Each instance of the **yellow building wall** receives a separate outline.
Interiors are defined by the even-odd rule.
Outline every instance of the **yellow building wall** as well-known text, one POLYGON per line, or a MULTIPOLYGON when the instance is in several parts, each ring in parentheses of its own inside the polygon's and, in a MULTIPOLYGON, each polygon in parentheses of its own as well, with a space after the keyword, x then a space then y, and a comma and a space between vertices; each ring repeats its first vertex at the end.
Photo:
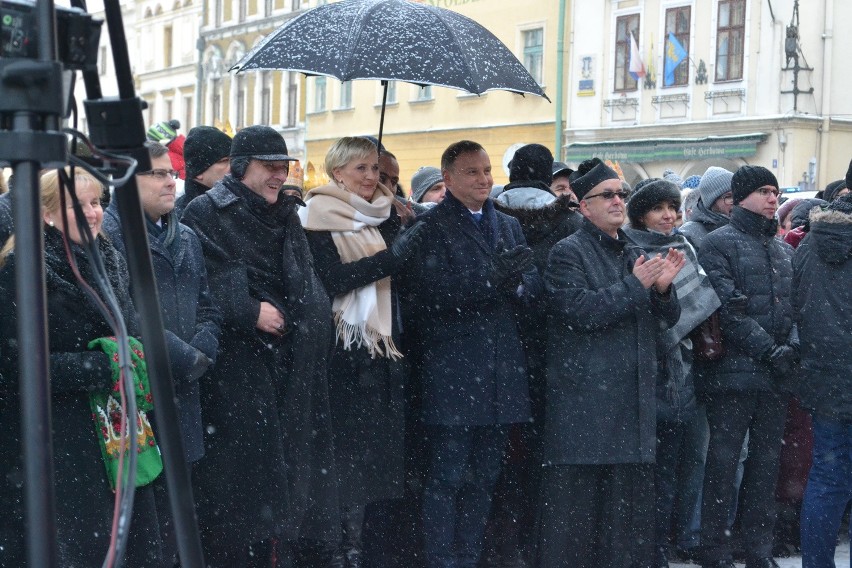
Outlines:
MULTIPOLYGON (((402 183, 407 189, 412 174, 422 165, 439 165, 440 154, 452 142, 466 138, 481 142, 491 156, 496 183, 506 183, 506 177, 500 166, 504 152, 515 143, 540 143, 553 150, 556 132, 554 103, 533 95, 523 96, 508 92, 490 91, 481 96, 471 95, 459 90, 432 86, 433 101, 414 102, 419 87, 406 83, 397 83, 397 101, 386 108, 383 143, 400 161, 402 183)), ((456 11, 478 22, 500 39, 519 59, 523 60, 522 30, 543 27, 543 86, 550 99, 556 99, 556 54, 559 2, 555 0, 529 0, 520 11, 518 5, 500 0, 469 0, 464 3, 444 0, 425 0, 430 4, 456 11)), ((306 81, 306 144, 309 160, 319 165, 332 141, 346 135, 377 135, 379 129, 382 89, 379 81, 354 81, 352 91, 353 109, 339 109, 341 83, 330 77, 327 81, 326 111, 313 113, 313 78, 306 81)))

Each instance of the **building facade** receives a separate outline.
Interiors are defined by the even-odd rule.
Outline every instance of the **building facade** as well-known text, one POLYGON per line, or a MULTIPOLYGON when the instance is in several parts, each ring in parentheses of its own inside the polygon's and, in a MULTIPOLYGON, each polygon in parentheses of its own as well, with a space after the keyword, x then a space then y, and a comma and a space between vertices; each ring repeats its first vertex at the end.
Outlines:
POLYGON ((774 171, 781 185, 819 189, 832 180, 842 178, 848 166, 852 144, 852 75, 843 72, 843 56, 835 44, 835 24, 852 18, 852 4, 844 0, 815 0, 804 3, 800 15, 797 0, 608 0, 604 2, 572 1, 564 157, 573 164, 595 155, 618 163, 631 184, 648 177, 659 177, 667 168, 685 178, 715 164, 732 170, 745 163, 764 165, 774 171))
MULTIPOLYGON (((507 92, 491 91, 480 96, 442 87, 423 87, 401 82, 391 82, 389 86, 382 144, 399 158, 401 184, 408 189, 411 177, 421 165, 439 166, 441 153, 450 143, 463 139, 475 139, 487 149, 493 163, 495 183, 506 183, 507 175, 501 166, 512 154, 516 145, 535 142, 554 149, 556 130, 557 57, 559 8, 566 0, 532 0, 521 5, 500 0, 419 0, 458 12, 481 24, 501 40, 525 65, 553 102, 533 95, 523 96, 507 92)), ((306 142, 309 166, 322 164, 326 151, 335 139, 349 135, 378 135, 383 87, 378 81, 356 81, 342 84, 334 78, 312 77, 306 81, 306 142)), ((393 29, 388 29, 389 41, 393 41, 393 29)))

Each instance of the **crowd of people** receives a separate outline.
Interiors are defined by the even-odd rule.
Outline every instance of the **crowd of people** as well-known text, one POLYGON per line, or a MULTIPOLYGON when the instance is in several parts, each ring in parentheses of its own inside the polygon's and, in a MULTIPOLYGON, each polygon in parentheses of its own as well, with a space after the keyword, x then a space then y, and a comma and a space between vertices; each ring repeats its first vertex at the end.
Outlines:
MULTIPOLYGON (((749 568, 773 568, 780 540, 795 540, 807 568, 831 567, 841 520, 852 496, 852 291, 852 171, 826 188, 821 199, 780 202, 779 183, 768 168, 747 164, 732 172, 716 167, 683 181, 671 172, 629 187, 611 166, 594 157, 573 169, 536 143, 519 148, 509 164, 509 184, 495 187, 488 152, 468 139, 449 145, 438 164, 417 169, 405 198, 396 157, 371 138, 344 137, 331 144, 324 161, 329 182, 306 193, 287 182, 292 159, 282 136, 269 126, 249 126, 231 137, 212 127, 197 126, 179 140, 172 123, 151 128, 150 169, 136 173, 163 319, 185 456, 191 475, 204 554, 209 567, 665 568, 673 557, 694 559, 706 568, 732 568, 740 556, 749 568), (776 499, 796 512, 786 537, 776 531, 776 499)), ((97 178, 78 168, 71 177, 79 209, 57 171, 44 173, 40 184, 44 229, 59 554, 61 566, 95 566, 102 561, 113 531, 112 425, 116 368, 114 332, 77 276, 91 281, 102 262, 131 336, 139 334, 117 205, 97 178), (100 260, 91 257, 85 243, 94 241, 100 260)), ((0 198, 0 436, 0 567, 25 565, 24 487, 19 416, 14 234, 6 196, 0 198)), ((166 483, 153 465, 138 479, 126 567, 180 566, 166 483)), ((139 422, 146 452, 156 447, 158 402, 143 395, 139 422)))

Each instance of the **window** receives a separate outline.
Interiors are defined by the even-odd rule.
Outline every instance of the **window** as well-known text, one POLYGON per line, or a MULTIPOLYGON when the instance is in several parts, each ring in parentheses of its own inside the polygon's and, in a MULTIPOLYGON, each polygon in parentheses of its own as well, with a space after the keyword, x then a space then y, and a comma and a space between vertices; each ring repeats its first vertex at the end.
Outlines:
POLYGON ((543 81, 543 29, 540 28, 522 31, 523 47, 523 64, 537 83, 541 85, 543 81))
POLYGON ((147 123, 150 125, 154 125, 156 122, 155 104, 154 100, 149 100, 145 99, 148 105, 147 112, 147 123))
POLYGON ((719 0, 718 13, 715 80, 720 82, 743 79, 744 34, 745 30, 745 14, 746 4, 745 0, 719 0))
POLYGON ((344 109, 348 109, 352 108, 352 81, 341 82, 340 92, 339 107, 337 108, 344 109))
POLYGON ((398 102, 397 87, 397 81, 388 81, 387 89, 387 93, 386 104, 394 104, 398 102))
POLYGON ((167 98, 164 100, 165 106, 165 114, 166 120, 170 120, 174 118, 173 111, 173 98, 167 98))
POLYGON ((295 72, 288 73, 287 100, 287 121, 286 126, 292 127, 296 126, 298 107, 298 93, 297 76, 295 72))
POLYGON ((690 38, 691 6, 683 6, 666 10, 666 31, 664 39, 664 45, 667 45, 669 34, 672 34, 684 49, 687 55, 676 67, 674 73, 674 82, 667 86, 678 86, 687 85, 689 81, 689 68, 688 55, 690 51, 690 38))
POLYGON ((238 16, 239 22, 243 22, 246 20, 247 12, 247 0, 238 0, 238 16))
POLYGON ((326 77, 319 76, 315 78, 314 99, 314 112, 320 112, 326 110, 326 77))
POLYGON ((273 0, 264 0, 264 16, 268 17, 268 16, 272 15, 273 10, 274 8, 274 4, 273 0))
POLYGON ((236 128, 241 128, 245 125, 246 103, 246 79, 244 75, 238 75, 236 77, 236 128))
POLYGON ((424 85, 426 86, 419 87, 417 91, 416 97, 415 101, 427 101, 433 99, 432 92, 432 85, 424 85))
POLYGON ((173 62, 172 58, 173 36, 173 29, 171 25, 168 25, 163 28, 163 65, 167 68, 172 66, 173 62))
POLYGON ((638 38, 640 18, 638 14, 632 14, 616 18, 616 25, 615 62, 614 69, 615 73, 614 84, 614 91, 619 92, 635 91, 638 87, 637 79, 633 77, 630 72, 631 38, 638 38))
POLYGON ((217 27, 221 25, 223 20, 223 10, 224 12, 223 1, 225 0, 215 0, 213 5, 214 15, 214 22, 217 27))
POLYGON ((260 77, 261 77, 260 113, 260 124, 267 125, 271 124, 271 84, 272 84, 270 72, 263 72, 260 77))

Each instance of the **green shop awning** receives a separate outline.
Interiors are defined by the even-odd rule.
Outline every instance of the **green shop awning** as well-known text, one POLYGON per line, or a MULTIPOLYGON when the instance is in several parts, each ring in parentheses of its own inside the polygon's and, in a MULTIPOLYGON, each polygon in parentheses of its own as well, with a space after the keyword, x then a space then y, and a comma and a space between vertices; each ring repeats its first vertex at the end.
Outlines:
POLYGON ((578 162, 595 157, 605 160, 624 162, 644 162, 698 160, 712 158, 732 158, 752 156, 757 152, 757 145, 764 142, 768 135, 764 133, 724 136, 710 136, 702 138, 665 138, 624 140, 605 142, 578 142, 567 145, 565 153, 565 161, 578 162))

